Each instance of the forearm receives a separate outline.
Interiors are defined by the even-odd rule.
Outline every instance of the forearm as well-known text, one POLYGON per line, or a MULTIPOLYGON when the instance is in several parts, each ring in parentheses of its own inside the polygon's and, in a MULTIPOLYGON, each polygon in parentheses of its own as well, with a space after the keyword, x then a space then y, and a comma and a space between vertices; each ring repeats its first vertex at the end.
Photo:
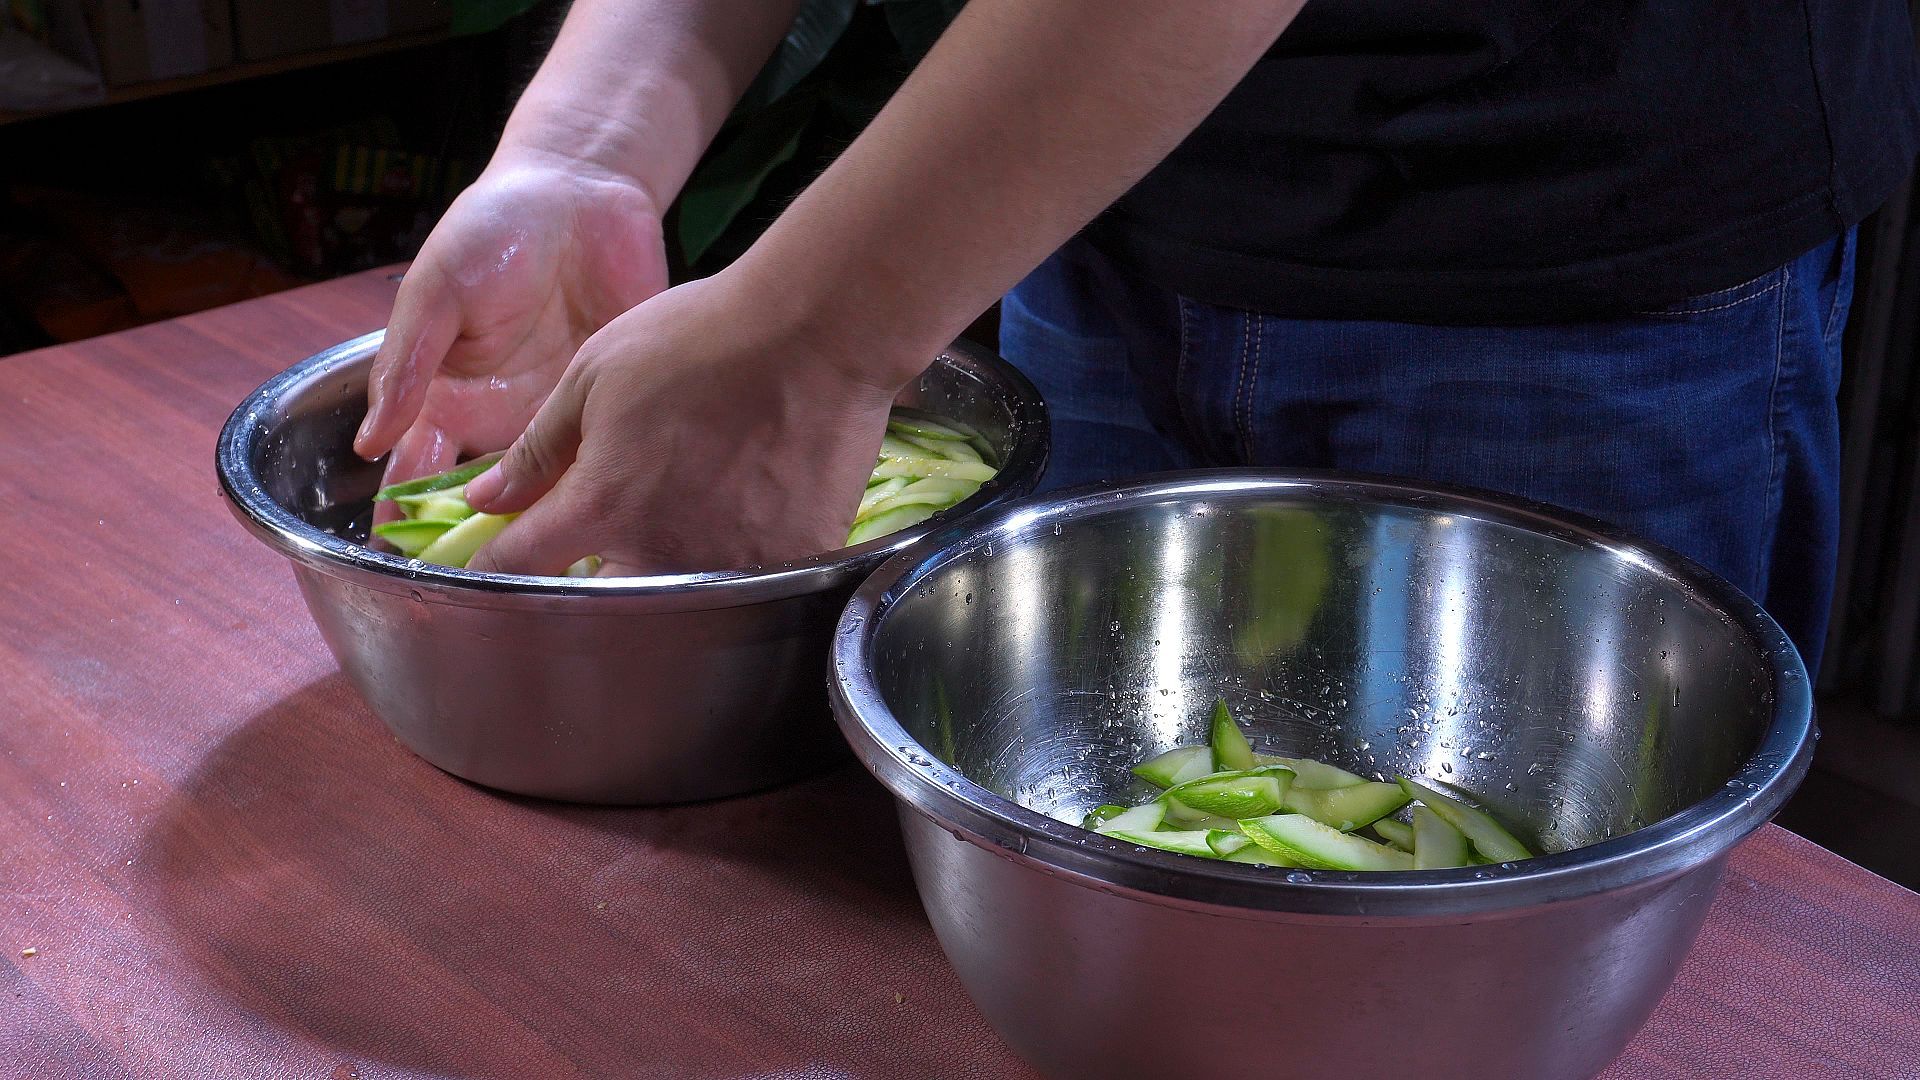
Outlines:
POLYGON ((738 273, 787 298, 798 318, 863 352, 876 377, 903 381, 1001 294, 1148 171, 1217 105, 1286 26, 1305 0, 1219 0, 1198 6, 1145 0, 973 0, 924 62, 858 140, 787 211, 738 265, 738 273))
POLYGON ((801 0, 575 0, 554 46, 508 120, 495 161, 542 157, 580 163, 640 184, 663 208, 675 197, 711 139, 792 22, 801 0))

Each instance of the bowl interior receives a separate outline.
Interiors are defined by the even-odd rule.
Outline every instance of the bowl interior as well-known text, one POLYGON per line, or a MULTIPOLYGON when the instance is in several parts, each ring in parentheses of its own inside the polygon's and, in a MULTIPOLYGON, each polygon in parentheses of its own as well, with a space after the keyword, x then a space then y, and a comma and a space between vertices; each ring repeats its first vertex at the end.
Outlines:
POLYGON ((1127 771, 1146 755, 1203 740, 1214 700, 1226 699, 1259 751, 1312 756, 1370 776, 1421 775, 1461 787, 1548 853, 1598 842, 1664 818, 1716 791, 1755 751, 1773 718, 1773 671, 1761 644, 1698 590, 1639 551, 1488 504, 1484 513, 1401 489, 1304 485, 1294 490, 1167 496, 1070 516, 1028 515, 941 562, 890 602, 873 637, 873 669, 883 701, 913 739, 974 782, 1036 811, 1074 822, 1101 802, 1140 802, 1154 791, 1127 771))
MULTIPOLYGON (((366 542, 373 518, 372 497, 381 485, 383 463, 363 461, 351 448, 351 439, 365 413, 367 382, 377 341, 368 339, 336 360, 295 369, 271 397, 251 427, 249 459, 254 476, 268 498, 308 525, 359 544, 366 542)), ((897 403, 959 420, 977 429, 1002 463, 1012 458, 1020 421, 1015 399, 1021 391, 982 352, 959 342, 898 395, 897 403)))

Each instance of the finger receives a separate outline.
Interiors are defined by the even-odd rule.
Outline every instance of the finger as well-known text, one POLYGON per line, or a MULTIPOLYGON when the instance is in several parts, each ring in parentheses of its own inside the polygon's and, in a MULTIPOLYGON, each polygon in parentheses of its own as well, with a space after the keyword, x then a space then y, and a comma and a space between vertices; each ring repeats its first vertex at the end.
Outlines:
MULTIPOLYGON (((385 469, 383 484, 392 484, 452 469, 458 462, 461 447, 444 431, 431 423, 419 423, 408 429, 395 446, 385 469)), ((400 509, 389 500, 375 503, 375 524, 401 517, 400 509)))
POLYGON ((562 575, 572 564, 593 553, 597 544, 592 534, 591 523, 581 511, 583 504, 561 488, 535 504, 475 554, 466 567, 477 572, 507 574, 562 575))
POLYGON ((371 367, 368 389, 368 411, 356 435, 353 448, 364 458, 373 459, 388 451, 414 423, 424 403, 427 389, 458 333, 458 310, 452 291, 442 276, 424 269, 403 279, 386 335, 371 367))
POLYGON ((509 448, 496 466, 467 484, 466 495, 471 506, 488 513, 508 513, 524 511, 557 485, 577 456, 581 435, 581 411, 586 397, 570 374, 563 377, 520 437, 509 448))
POLYGON ((594 576, 599 577, 627 577, 648 576, 664 572, 661 567, 607 559, 603 559, 602 564, 594 576))

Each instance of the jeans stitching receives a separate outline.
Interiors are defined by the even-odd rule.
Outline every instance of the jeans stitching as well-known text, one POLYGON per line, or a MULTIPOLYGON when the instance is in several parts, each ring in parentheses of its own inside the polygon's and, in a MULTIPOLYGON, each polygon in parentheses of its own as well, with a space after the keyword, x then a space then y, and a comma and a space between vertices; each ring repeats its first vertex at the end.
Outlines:
MULTIPOLYGON (((1769 478, 1765 499, 1763 527, 1771 531, 1777 530, 1781 487, 1778 418, 1779 389, 1783 373, 1785 355, 1784 340, 1787 329, 1787 291, 1783 289, 1777 307, 1776 351, 1773 375, 1769 388, 1767 411, 1769 478)), ((1770 551, 1767 545, 1757 545, 1756 562, 1751 580, 1764 595, 1767 587, 1770 551)), ((1792 269, 1790 264, 1783 269, 1782 284, 1791 286, 1792 269)))
POLYGON ((1822 330, 1823 346, 1829 353, 1835 346, 1833 330, 1842 307, 1842 294, 1852 291, 1843 287, 1849 262, 1849 255, 1857 234, 1852 228, 1840 237, 1834 272, 1834 292, 1822 330))
POLYGON ((1781 288, 1784 282, 1776 282, 1768 286, 1742 298, 1728 303, 1709 307, 1636 312, 1636 314, 1659 317, 1681 317, 1729 309, 1752 301, 1781 288))
POLYGON ((1233 385, 1233 410, 1235 414, 1235 433, 1240 441, 1240 459, 1247 464, 1254 456, 1250 450, 1252 443, 1245 428, 1254 408, 1246 395, 1246 368, 1254 355, 1254 313, 1250 311, 1240 311, 1240 375, 1233 385))
POLYGON ((1188 360, 1192 350, 1191 335, 1191 304, 1185 296, 1175 296, 1179 323, 1179 351, 1176 363, 1174 390, 1174 410, 1189 433, 1197 430, 1188 407, 1189 397, 1187 385, 1188 360))
POLYGON ((1243 416, 1243 446, 1244 464, 1254 464, 1255 452, 1254 406, 1258 393, 1258 382, 1262 360, 1264 324, 1258 321, 1258 317, 1250 315, 1252 343, 1252 355, 1249 367, 1247 388, 1243 416))

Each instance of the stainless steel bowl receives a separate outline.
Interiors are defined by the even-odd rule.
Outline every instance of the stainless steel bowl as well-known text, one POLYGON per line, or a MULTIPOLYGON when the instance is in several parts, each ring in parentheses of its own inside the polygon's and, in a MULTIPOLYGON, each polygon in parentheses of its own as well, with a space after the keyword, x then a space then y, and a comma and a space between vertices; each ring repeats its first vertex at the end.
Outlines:
POLYGON ((1022 503, 943 529, 891 560, 855 593, 834 641, 835 712, 857 755, 896 796, 920 895, 945 951, 983 1013, 1015 1050, 1053 1077, 1380 1076, 1570 1080, 1599 1073, 1650 1015, 1700 927, 1730 848, 1775 812, 1806 772, 1814 736, 1806 673, 1785 635, 1756 605, 1697 566, 1590 522, 1474 493, 1338 477, 1243 471, 1177 474, 1022 503), (1290 871, 1201 860, 1126 845, 1067 825, 1098 803, 1142 801, 1151 791, 1126 772, 1143 755, 1204 740, 1208 708, 1222 696, 1253 731, 1256 749, 1316 756, 1367 774, 1411 773, 1464 786, 1551 854, 1517 864, 1421 873, 1290 871))
POLYGON ((367 374, 382 335, 375 333, 309 358, 263 385, 236 408, 218 440, 217 472, 235 515, 257 536, 290 559, 308 607, 341 667, 374 710, 407 745, 439 768, 481 784, 518 793, 585 802, 648 803, 714 798, 772 785, 816 767, 842 750, 828 719, 822 674, 834 623, 851 590, 876 564, 941 522, 1029 493, 1044 469, 1048 427, 1038 392, 1007 363, 959 341, 901 395, 901 401, 973 424, 999 452, 1001 475, 961 506, 926 525, 816 558, 759 571, 609 579, 568 579, 484 574, 433 566, 364 547, 381 466, 361 461, 349 441, 364 412, 367 374))

